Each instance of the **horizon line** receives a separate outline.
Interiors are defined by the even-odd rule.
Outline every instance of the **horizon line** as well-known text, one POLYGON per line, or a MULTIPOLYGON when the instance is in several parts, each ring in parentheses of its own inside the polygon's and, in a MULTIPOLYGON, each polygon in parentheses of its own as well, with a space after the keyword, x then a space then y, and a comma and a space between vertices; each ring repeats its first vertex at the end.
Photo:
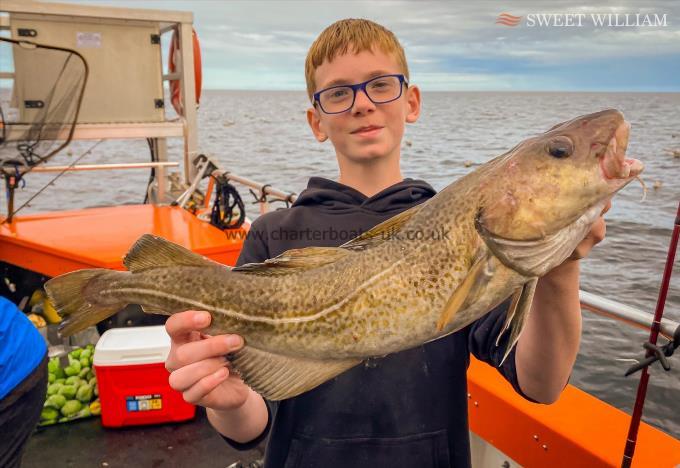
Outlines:
MULTIPOLYGON (((629 90, 625 89, 619 90, 602 90, 594 89, 572 90, 515 90, 501 89, 457 90, 435 89, 428 90, 419 87, 422 92, 439 92, 462 93, 481 93, 485 92, 500 93, 631 93, 650 94, 654 93, 661 94, 680 94, 680 87, 676 90, 629 90)), ((296 89, 235 88, 223 88, 203 87, 203 91, 225 91, 272 92, 293 92, 306 93, 306 90, 296 89)))

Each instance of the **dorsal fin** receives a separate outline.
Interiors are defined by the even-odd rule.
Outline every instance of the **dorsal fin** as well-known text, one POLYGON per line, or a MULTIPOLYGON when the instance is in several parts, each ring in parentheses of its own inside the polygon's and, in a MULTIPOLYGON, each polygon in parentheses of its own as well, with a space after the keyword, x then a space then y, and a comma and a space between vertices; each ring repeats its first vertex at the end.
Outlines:
POLYGON ((298 271, 320 267, 339 260, 354 251, 361 251, 382 242, 392 234, 396 232, 422 208, 422 204, 404 211, 383 222, 339 247, 310 247, 288 250, 273 258, 260 263, 248 263, 232 269, 233 272, 270 276, 286 275, 298 271))
POLYGON ((287 250, 276 257, 268 259, 261 263, 248 263, 232 269, 233 272, 237 272, 269 276, 283 275, 320 267, 339 260, 350 254, 347 250, 335 247, 308 247, 304 248, 287 250))
POLYGON ((392 236, 402 228, 404 224, 408 222, 422 208, 423 204, 419 204, 404 211, 382 222, 371 229, 342 245, 339 247, 349 250, 364 250, 381 243, 392 236))
POLYGON ((248 346, 246 346, 227 358, 246 384, 269 400, 281 400, 293 397, 312 389, 360 363, 360 359, 317 360, 305 358, 290 357, 274 354, 248 346))
POLYGON ((150 234, 145 234, 136 241, 136 242, 125 256, 123 262, 127 269, 134 273, 153 268, 165 267, 181 265, 188 266, 208 266, 212 267, 219 266, 224 268, 228 268, 227 266, 220 264, 160 237, 154 236, 150 234))

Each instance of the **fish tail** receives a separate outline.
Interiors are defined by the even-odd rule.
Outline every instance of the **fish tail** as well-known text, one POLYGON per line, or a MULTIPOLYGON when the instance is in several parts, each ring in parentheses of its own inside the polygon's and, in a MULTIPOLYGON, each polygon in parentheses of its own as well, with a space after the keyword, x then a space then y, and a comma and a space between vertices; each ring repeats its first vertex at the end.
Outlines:
POLYGON ((121 303, 108 303, 104 304, 96 300, 104 282, 97 281, 106 276, 125 274, 125 273, 102 269, 88 269, 68 273, 52 279, 45 283, 45 289, 50 300, 59 314, 64 319, 59 326, 59 335, 64 336, 69 336, 101 321, 113 315, 127 304, 121 303))

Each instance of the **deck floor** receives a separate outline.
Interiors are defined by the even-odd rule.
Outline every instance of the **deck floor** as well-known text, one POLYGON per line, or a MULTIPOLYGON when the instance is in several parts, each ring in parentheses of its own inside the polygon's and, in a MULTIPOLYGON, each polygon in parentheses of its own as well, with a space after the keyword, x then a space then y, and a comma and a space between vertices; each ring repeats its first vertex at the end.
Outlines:
POLYGON ((209 424, 203 408, 197 407, 196 419, 184 423, 114 429, 101 427, 100 418, 91 418, 79 421, 40 428, 30 439, 23 458, 22 468, 45 467, 180 467, 216 467, 223 468, 240 459, 246 467, 249 462, 262 457, 264 452, 264 443, 255 450, 239 453, 226 443, 209 424))

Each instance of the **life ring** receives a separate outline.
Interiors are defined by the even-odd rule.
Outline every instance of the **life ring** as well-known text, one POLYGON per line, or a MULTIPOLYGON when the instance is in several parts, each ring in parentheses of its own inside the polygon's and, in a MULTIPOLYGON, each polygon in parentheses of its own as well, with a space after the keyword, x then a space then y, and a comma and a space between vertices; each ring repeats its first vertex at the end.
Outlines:
MULTIPOLYGON (((202 68, 200 46, 196 32, 192 29, 193 54, 194 58, 194 75, 196 103, 198 107, 200 100, 202 85, 202 68)), ((185 115, 182 106, 180 80, 170 80, 169 82, 171 97, 171 102, 174 109, 181 116, 185 115)), ((175 73, 176 69, 175 53, 180 51, 178 30, 174 30, 170 46, 168 64, 168 70, 170 74, 175 73)))

